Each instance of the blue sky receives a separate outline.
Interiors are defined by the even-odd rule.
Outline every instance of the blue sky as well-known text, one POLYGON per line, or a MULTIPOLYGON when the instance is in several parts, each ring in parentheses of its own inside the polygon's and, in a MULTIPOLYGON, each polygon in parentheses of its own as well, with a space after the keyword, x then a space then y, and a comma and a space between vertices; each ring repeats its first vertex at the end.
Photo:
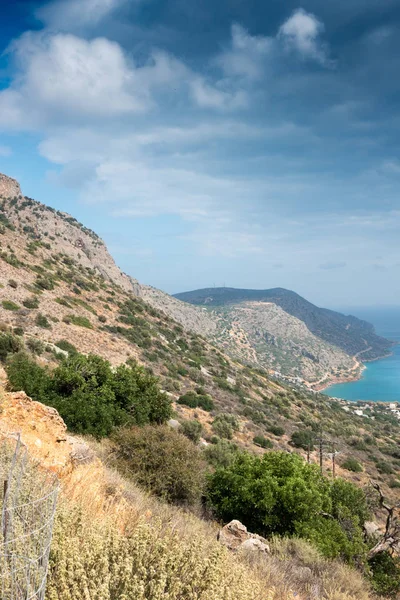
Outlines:
POLYGON ((119 265, 133 277, 172 293, 212 285, 263 288, 281 286, 291 289, 324 306, 397 305, 400 294, 400 168, 399 141, 400 3, 395 0, 303 0, 219 0, 57 0, 47 3, 30 0, 0 0, 0 171, 19 179, 25 194, 73 214, 103 237, 119 265))

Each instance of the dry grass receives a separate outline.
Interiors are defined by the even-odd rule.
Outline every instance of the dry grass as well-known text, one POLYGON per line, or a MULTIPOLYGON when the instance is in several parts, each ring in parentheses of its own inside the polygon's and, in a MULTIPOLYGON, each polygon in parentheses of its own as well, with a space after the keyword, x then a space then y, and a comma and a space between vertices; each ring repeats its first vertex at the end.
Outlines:
MULTIPOLYGON (((83 527, 90 527, 83 543, 81 534, 77 536, 78 544, 75 552, 81 557, 96 544, 102 545, 102 554, 107 556, 111 547, 117 552, 113 560, 120 561, 119 544, 128 545, 133 556, 140 537, 143 561, 134 568, 145 574, 144 586, 146 599, 156 600, 160 597, 183 600, 262 599, 284 600, 296 598, 300 600, 371 600, 369 586, 359 573, 337 561, 326 560, 303 539, 270 539, 271 554, 267 556, 250 554, 231 555, 216 542, 217 524, 203 520, 187 511, 165 504, 150 496, 116 472, 100 462, 77 469, 64 484, 64 498, 68 499, 68 506, 80 511, 75 517, 83 527), (164 588, 160 588, 161 583, 155 583, 154 593, 149 591, 147 559, 154 565, 153 556, 158 556, 156 569, 152 576, 158 582, 162 569, 168 582, 164 588), (212 583, 203 588, 205 572, 219 580, 215 590, 212 583), (176 578, 190 587, 178 587, 179 591, 168 593, 176 578), (169 559, 174 563, 174 573, 168 572, 169 559), (186 571, 186 561, 192 566, 186 571)), ((67 551, 69 564, 74 564, 74 525, 69 521, 66 539, 62 552, 67 551)), ((90 443, 105 460, 108 454, 107 443, 90 443)), ((52 573, 49 589, 54 591, 54 582, 60 583, 59 565, 52 573)), ((104 596, 108 599, 142 598, 140 595, 104 596)), ((49 596, 49 600, 66 600, 67 596, 57 595, 49 596)), ((65 534, 66 524, 57 535, 55 545, 65 534)), ((88 599, 95 597, 102 600, 103 596, 88 595, 88 599)), ((106 576, 96 573, 96 579, 106 576)), ((84 563, 92 564, 90 560, 84 559, 84 563)), ((69 515, 71 509, 63 507, 69 515)))
MULTIPOLYGON (((203 520, 185 510, 170 506, 146 494, 131 482, 125 480, 114 470, 95 459, 92 463, 76 467, 63 477, 61 494, 55 526, 46 599, 51 600, 320 600, 370 600, 368 586, 359 574, 338 562, 324 560, 316 550, 303 540, 270 539, 271 555, 239 554, 234 556, 216 541, 217 524, 203 520)), ((30 474, 34 486, 35 469, 31 469, 30 474)), ((102 443, 97 449, 105 450, 102 443)))

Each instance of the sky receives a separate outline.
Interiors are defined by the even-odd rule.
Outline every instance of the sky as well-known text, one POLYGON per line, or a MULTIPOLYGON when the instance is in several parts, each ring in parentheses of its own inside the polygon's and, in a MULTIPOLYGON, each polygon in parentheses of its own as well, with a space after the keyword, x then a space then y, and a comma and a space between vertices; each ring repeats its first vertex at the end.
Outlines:
POLYGON ((400 305, 400 150, 400 3, 396 0, 151 0, 56 0, 46 3, 33 0, 0 0, 0 171, 20 180, 24 194, 73 215, 104 238, 119 267, 140 281, 173 293, 204 287, 289 288, 322 306, 400 305))

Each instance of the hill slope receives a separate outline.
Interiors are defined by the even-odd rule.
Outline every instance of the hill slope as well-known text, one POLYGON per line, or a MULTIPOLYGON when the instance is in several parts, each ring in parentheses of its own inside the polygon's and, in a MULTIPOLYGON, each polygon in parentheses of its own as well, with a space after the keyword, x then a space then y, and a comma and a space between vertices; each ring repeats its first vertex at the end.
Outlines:
MULTIPOLYGON (((118 269, 102 241, 70 217, 22 196, 15 181, 1 177, 0 222, 0 328, 12 330, 20 336, 42 364, 54 365, 60 359, 53 354, 58 344, 72 343, 80 352, 100 354, 114 365, 125 363, 128 358, 134 358, 159 377, 162 388, 168 392, 174 405, 176 419, 199 420, 203 428, 203 438, 209 442, 215 439, 213 423, 218 413, 230 413, 238 416, 239 429, 233 433, 233 441, 240 446, 256 452, 265 452, 252 441, 256 435, 265 436, 274 449, 293 450, 290 439, 293 433, 299 430, 318 432, 322 426, 327 440, 335 440, 343 458, 355 455, 364 466, 366 472, 357 475, 341 470, 343 474, 352 479, 367 481, 369 477, 380 478, 388 484, 393 482, 400 463, 397 448, 400 438, 399 421, 387 408, 377 404, 360 416, 354 414, 352 404, 338 403, 324 396, 281 383, 273 378, 264 369, 256 369, 222 352, 212 340, 224 315, 209 314, 203 307, 187 305, 153 288, 140 287, 118 269), (189 391, 211 396, 215 407, 208 411, 198 408, 191 408, 179 397, 189 391), (211 338, 207 339, 178 323, 185 318, 197 320, 197 330, 209 331, 211 338), (93 253, 89 256, 76 246, 77 235, 93 253), (171 301, 175 307, 175 319, 167 315, 171 301), (150 302, 164 305, 156 309, 150 302), (105 264, 108 272, 99 270, 105 264)), ((268 304, 269 322, 280 328, 279 320, 288 314, 275 304, 268 304)), ((305 325, 290 314, 301 335, 305 325)), ((254 351, 244 336, 243 343, 248 353, 254 351)), ((311 452, 311 460, 317 462, 317 449, 311 452)), ((329 455, 323 458, 325 467, 330 467, 329 455)), ((395 493, 394 488, 384 488, 388 495, 395 493)))
POLYGON ((362 354, 362 360, 370 360, 387 355, 390 351, 392 343, 376 334, 372 325, 353 316, 346 316, 331 310, 317 307, 294 292, 280 288, 265 290, 252 290, 228 288, 207 288, 174 295, 176 299, 198 306, 207 307, 210 314, 222 319, 225 331, 240 327, 246 332, 251 346, 255 349, 259 363, 265 366, 270 365, 286 374, 299 375, 307 379, 321 379, 324 373, 330 373, 333 378, 345 378, 348 371, 353 377, 355 365, 351 358, 362 354), (291 360, 284 358, 289 352, 291 360))

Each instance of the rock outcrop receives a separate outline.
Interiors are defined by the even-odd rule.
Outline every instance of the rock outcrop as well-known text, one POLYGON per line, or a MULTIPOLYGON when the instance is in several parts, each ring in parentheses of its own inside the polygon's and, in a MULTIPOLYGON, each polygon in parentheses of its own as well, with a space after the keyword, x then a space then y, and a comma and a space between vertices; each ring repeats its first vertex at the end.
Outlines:
POLYGON ((31 235, 33 239, 52 245, 51 240, 59 253, 64 253, 83 267, 93 269, 107 280, 119 286, 125 291, 140 295, 140 287, 137 282, 119 269, 102 239, 91 230, 80 223, 67 213, 53 209, 41 203, 22 195, 20 187, 17 181, 0 173, 0 201, 3 200, 2 213, 17 229, 31 235))
POLYGON ((0 173, 0 197, 7 198, 12 198, 21 196, 21 191, 19 183, 14 179, 0 173))
POLYGON ((233 552, 245 551, 265 553, 270 553, 270 548, 267 541, 259 535, 248 532, 246 527, 239 520, 232 520, 219 531, 217 538, 219 542, 233 552))
POLYGON ((67 429, 65 423, 56 410, 33 400, 22 391, 13 393, 2 392, 0 399, 0 439, 11 439, 17 435, 21 434, 21 440, 27 447, 31 456, 40 460, 42 466, 58 473, 70 468, 73 449, 73 445, 67 436, 67 429))

